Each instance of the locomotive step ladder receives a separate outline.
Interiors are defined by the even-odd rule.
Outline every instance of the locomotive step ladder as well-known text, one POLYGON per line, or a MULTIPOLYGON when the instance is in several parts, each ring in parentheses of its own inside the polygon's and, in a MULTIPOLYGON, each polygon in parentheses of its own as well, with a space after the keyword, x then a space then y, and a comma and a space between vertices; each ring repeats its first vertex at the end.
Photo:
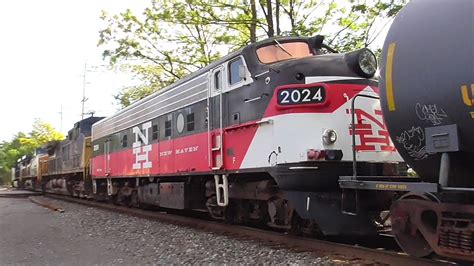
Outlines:
POLYGON ((223 206, 228 206, 229 201, 228 190, 228 179, 226 174, 221 175, 215 174, 217 175, 214 175, 216 191, 216 199, 218 206, 225 207, 223 206), (222 183, 221 181, 222 178, 222 183))
POLYGON ((211 139, 210 141, 212 145, 211 147, 210 166, 212 170, 217 170, 221 169, 223 165, 222 150, 223 150, 222 143, 222 136, 221 132, 219 132, 211 134, 211 139))

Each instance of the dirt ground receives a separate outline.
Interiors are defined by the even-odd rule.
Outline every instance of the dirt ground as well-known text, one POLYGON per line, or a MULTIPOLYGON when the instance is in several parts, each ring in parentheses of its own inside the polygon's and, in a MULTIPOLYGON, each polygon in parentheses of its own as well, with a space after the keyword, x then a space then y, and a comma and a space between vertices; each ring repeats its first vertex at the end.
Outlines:
POLYGON ((274 249, 249 241, 239 240, 192 229, 124 215, 66 202, 54 202, 66 211, 61 213, 36 205, 26 198, 0 198, 0 265, 110 265, 121 264, 125 265, 176 264, 200 264, 205 263, 218 264, 305 264, 329 265, 331 261, 327 258, 319 258, 310 253, 289 251, 284 249, 274 249))

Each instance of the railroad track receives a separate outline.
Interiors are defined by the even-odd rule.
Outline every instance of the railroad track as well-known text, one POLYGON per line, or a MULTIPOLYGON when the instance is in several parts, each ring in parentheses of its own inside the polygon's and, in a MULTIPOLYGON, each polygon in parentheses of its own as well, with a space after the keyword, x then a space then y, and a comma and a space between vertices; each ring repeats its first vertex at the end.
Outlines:
MULTIPOLYGON (((59 195, 51 194, 45 194, 44 196, 55 199, 79 204, 91 207, 133 216, 197 229, 209 232, 225 235, 233 238, 257 241, 267 246, 283 248, 295 251, 316 253, 318 257, 327 256, 337 262, 364 265, 431 265, 450 265, 450 262, 428 259, 411 257, 405 254, 383 250, 372 249, 364 247, 349 245, 320 240, 297 237, 277 232, 237 225, 233 225, 186 216, 119 206, 107 203, 99 202, 59 195)), ((52 209, 58 208, 58 206, 54 205, 52 209)), ((42 206, 47 205, 43 202, 42 206)))

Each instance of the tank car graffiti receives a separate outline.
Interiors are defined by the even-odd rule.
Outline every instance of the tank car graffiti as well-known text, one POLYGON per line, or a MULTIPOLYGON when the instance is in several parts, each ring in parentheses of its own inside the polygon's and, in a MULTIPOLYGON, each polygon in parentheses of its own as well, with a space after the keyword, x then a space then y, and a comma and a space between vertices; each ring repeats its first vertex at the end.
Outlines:
POLYGON ((411 129, 403 132, 400 136, 396 137, 397 141, 404 147, 410 156, 417 160, 421 160, 425 159, 428 155, 425 149, 425 139, 424 130, 420 127, 412 127, 411 129))
POLYGON ((443 109, 442 108, 438 108, 436 104, 428 104, 428 105, 417 103, 415 107, 415 111, 417 116, 420 120, 425 120, 431 122, 434 126, 442 124, 443 118, 447 118, 447 115, 443 109))
POLYGON ((152 122, 147 122, 141 125, 141 129, 137 126, 133 128, 133 132, 135 135, 135 141, 133 144, 133 153, 135 156, 135 163, 133 163, 133 170, 152 168, 152 163, 149 159, 148 153, 152 151, 152 145, 149 145, 149 141, 148 134, 149 130, 152 126, 152 122))

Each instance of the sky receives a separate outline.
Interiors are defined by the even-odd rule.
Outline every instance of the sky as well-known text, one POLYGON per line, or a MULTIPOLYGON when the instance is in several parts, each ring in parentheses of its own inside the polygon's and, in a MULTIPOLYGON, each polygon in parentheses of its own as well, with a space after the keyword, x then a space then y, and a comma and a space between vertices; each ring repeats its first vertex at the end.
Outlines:
MULTIPOLYGON (((100 19, 101 9, 112 15, 128 8, 138 14, 151 2, 148 0, 16 0, 14 1, 0 1, 0 52, 0 141, 10 141, 18 131, 30 132, 34 120, 38 118, 53 125, 58 130, 65 133, 81 118, 81 103, 84 83, 83 77, 85 64, 87 64, 85 89, 88 100, 85 105, 85 112, 94 111, 96 116, 108 116, 114 114, 119 108, 113 97, 121 87, 137 83, 132 77, 122 72, 110 70, 106 67, 107 63, 101 59, 102 48, 98 47, 99 30, 105 26, 100 19)), ((379 37, 383 41, 384 33, 379 37)))
POLYGON ((134 83, 130 76, 118 71, 109 70, 106 66, 108 62, 102 61, 101 48, 97 46, 100 28, 104 26, 100 19, 101 10, 105 10, 109 13, 117 13, 128 8, 139 11, 144 9, 150 1, 146 0, 41 0, 17 0, 13 1, 0 1, 0 52, 0 141, 9 140, 19 131, 29 132, 36 117, 50 123, 57 129, 65 133, 81 118, 81 106, 84 66, 87 62, 88 70, 86 74, 86 96, 89 100, 85 104, 85 111, 95 111, 97 116, 108 116, 117 111, 118 106, 114 104, 113 96, 123 86, 134 83), (63 116, 61 124, 61 105, 63 116))

